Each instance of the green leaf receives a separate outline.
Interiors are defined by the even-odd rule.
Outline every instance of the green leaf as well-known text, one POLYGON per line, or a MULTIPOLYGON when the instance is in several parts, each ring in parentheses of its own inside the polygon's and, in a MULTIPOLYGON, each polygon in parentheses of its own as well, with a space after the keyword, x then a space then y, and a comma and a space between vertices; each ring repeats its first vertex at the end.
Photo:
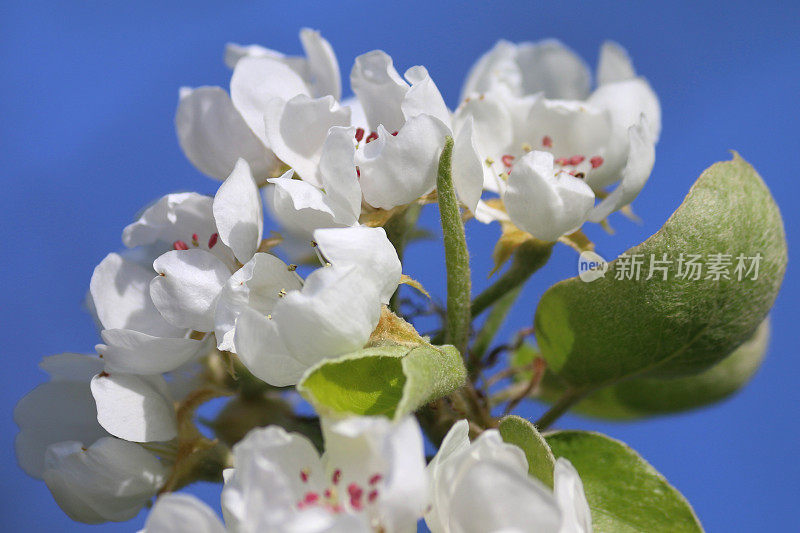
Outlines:
POLYGON ((452 346, 434 346, 425 344, 415 346, 395 345, 384 345, 368 348, 346 355, 322 361, 307 371, 296 388, 316 409, 321 415, 342 416, 350 414, 361 415, 382 415, 390 417, 400 417, 413 411, 432 400, 448 394, 461 386, 465 380, 466 373, 460 353, 452 346))
MULTIPOLYGON (((613 419, 631 419, 678 412, 706 406, 720 401, 735 393, 747 383, 757 371, 765 355, 769 337, 769 323, 766 319, 752 337, 719 363, 698 375, 672 379, 644 378, 631 379, 592 393, 574 407, 574 411, 590 416, 613 419)), ((564 393, 564 387, 552 376, 546 376, 542 384, 542 397, 548 401, 555 401, 564 393)))
POLYGON ((594 533, 646 532, 651 533, 664 532, 675 533, 704 531, 688 502, 662 475, 626 444, 598 433, 579 431, 561 431, 547 434, 546 439, 556 457, 566 457, 580 474, 592 515, 594 533))
POLYGON ((569 386, 578 390, 589 390, 635 376, 676 377, 696 374, 710 368, 752 335, 769 311, 781 285, 787 259, 785 235, 779 211, 766 186, 752 167, 735 154, 732 161, 714 164, 701 175, 682 204, 659 231, 642 244, 628 251, 627 256, 640 255, 646 259, 640 279, 616 279, 624 270, 619 258, 611 263, 604 277, 591 282, 573 278, 554 285, 542 296, 535 319, 538 346, 551 369, 569 386), (678 260, 681 254, 700 254, 706 264, 712 254, 730 254, 733 264, 729 269, 731 280, 708 279, 705 268, 701 280, 683 279, 677 274, 678 260), (761 256, 757 279, 744 275, 740 281, 734 270, 739 254, 745 257, 761 256), (665 281, 657 270, 653 279, 646 280, 651 254, 660 260, 665 253, 672 261, 665 281))
POLYGON ((516 445, 524 451, 528 462, 529 475, 534 477, 545 483, 548 487, 553 488, 553 475, 555 459, 547 443, 543 437, 529 421, 516 415, 505 416, 499 423, 498 428, 504 442, 516 445))

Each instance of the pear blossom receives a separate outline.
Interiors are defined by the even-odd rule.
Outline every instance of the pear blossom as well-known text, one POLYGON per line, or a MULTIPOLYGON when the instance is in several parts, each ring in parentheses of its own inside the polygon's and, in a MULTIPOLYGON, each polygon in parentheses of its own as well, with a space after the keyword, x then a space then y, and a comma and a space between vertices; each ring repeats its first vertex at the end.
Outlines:
POLYGON ((232 277, 223 289, 217 309, 217 336, 220 348, 235 351, 251 372, 268 383, 278 386, 294 385, 307 369, 323 359, 348 353, 362 348, 378 323, 381 306, 388 303, 400 280, 401 266, 396 252, 382 228, 355 227, 322 229, 314 231, 314 239, 320 252, 330 265, 319 268, 302 281, 292 268, 270 254, 259 254, 232 277))
POLYGON ((344 420, 324 423, 325 452, 321 457, 307 437, 273 426, 253 430, 233 448, 234 468, 225 471, 225 486, 221 495, 225 526, 206 505, 193 497, 179 494, 165 495, 159 498, 143 530, 147 533, 162 533, 192 530, 210 532, 232 531, 243 532, 381 532, 390 533, 414 531, 427 501, 427 483, 422 435, 416 420, 411 416, 395 423, 380 417, 354 417, 344 420))
POLYGON ((68 516, 76 521, 93 524, 109 521, 124 521, 133 518, 154 495, 166 480, 167 470, 156 457, 136 444, 111 437, 103 437, 87 447, 77 441, 69 441, 53 444, 47 449, 43 477, 55 500, 68 516))
POLYGON ((20 430, 15 439, 15 450, 19 464, 28 475, 41 479, 45 468, 45 451, 50 445, 65 441, 79 441, 91 444, 108 433, 98 424, 95 405, 89 386, 90 380, 103 369, 103 361, 99 358, 80 354, 64 353, 44 358, 38 366, 50 376, 51 380, 38 386, 22 398, 14 408, 14 419, 20 430))
POLYGON ((484 164, 484 188, 503 196, 505 183, 524 154, 533 150, 553 153, 556 172, 562 171, 583 180, 598 194, 606 187, 618 181, 618 187, 585 218, 597 222, 629 203, 637 196, 650 174, 654 160, 654 146, 660 131, 660 109, 658 99, 646 81, 636 75, 627 53, 618 45, 606 42, 601 50, 597 89, 590 93, 590 74, 582 59, 555 40, 538 43, 513 44, 502 40, 475 64, 467 78, 462 94, 462 103, 455 112, 454 123, 472 120, 478 133, 475 142, 484 164))
POLYGON ((298 96, 304 97, 295 102, 300 110, 310 111, 306 97, 325 98, 322 103, 338 100, 341 93, 340 75, 337 61, 330 45, 316 30, 301 29, 300 38, 307 57, 286 57, 281 53, 256 46, 243 47, 235 44, 228 45, 225 56, 226 63, 234 70, 230 88, 231 96, 221 87, 182 88, 175 118, 176 130, 180 145, 188 159, 203 173, 220 180, 227 179, 239 158, 247 161, 257 182, 262 183, 268 178, 277 176, 282 166, 265 132, 263 111, 272 99, 286 103, 298 96))
POLYGON ((485 431, 470 444, 468 423, 462 420, 453 425, 443 441, 437 454, 428 466, 431 486, 431 505, 425 516, 426 523, 433 533, 468 533, 550 531, 557 533, 586 533, 592 531, 590 513, 578 474, 566 459, 560 458, 556 461, 554 492, 536 479, 528 476, 528 462, 522 450, 514 445, 505 443, 497 430, 491 429, 485 431))

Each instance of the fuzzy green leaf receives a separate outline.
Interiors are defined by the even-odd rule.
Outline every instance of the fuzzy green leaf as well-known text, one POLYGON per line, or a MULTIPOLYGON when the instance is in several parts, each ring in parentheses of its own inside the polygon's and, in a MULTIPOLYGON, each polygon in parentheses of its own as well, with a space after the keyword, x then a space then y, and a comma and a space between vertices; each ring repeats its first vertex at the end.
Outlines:
POLYGON ((385 345, 368 348, 346 355, 322 361, 307 371, 296 388, 321 414, 330 416, 363 415, 382 415, 390 417, 399 417, 412 412, 429 401, 446 395, 458 388, 464 383, 466 373, 460 353, 452 346, 436 346, 421 344, 417 346, 385 345))
POLYGON ((560 431, 545 435, 555 457, 565 457, 571 462, 580 475, 591 511, 594 533, 612 533, 631 532, 664 533, 703 532, 702 527, 690 505, 682 495, 665 480, 663 476, 626 444, 598 433, 579 431, 560 431))
POLYGON ((553 476, 555 460, 553 454, 544 438, 528 420, 515 415, 505 416, 499 423, 498 428, 504 442, 516 445, 524 451, 528 462, 529 474, 543 482, 549 487, 553 488, 553 476))
POLYGON ((627 252, 628 257, 639 254, 646 259, 640 279, 616 279, 625 265, 619 258, 611 263, 605 276, 590 283, 574 278, 555 284, 543 296, 536 313, 535 324, 539 348, 549 368, 573 389, 593 389, 635 376, 662 377, 680 377, 700 373, 717 363, 753 334, 772 306, 782 281, 787 261, 785 234, 779 211, 766 186, 753 168, 736 154, 732 161, 714 164, 701 175, 682 204, 659 231, 643 243, 627 252), (680 253, 699 254, 706 265, 713 254, 729 254, 733 262, 729 269, 730 279, 709 279, 705 269, 700 280, 680 278, 678 271, 680 253), (740 281, 734 270, 739 256, 752 257, 761 255, 757 278, 744 274, 740 281), (661 260, 664 253, 670 261, 666 281, 659 272, 647 280, 650 254, 661 260))

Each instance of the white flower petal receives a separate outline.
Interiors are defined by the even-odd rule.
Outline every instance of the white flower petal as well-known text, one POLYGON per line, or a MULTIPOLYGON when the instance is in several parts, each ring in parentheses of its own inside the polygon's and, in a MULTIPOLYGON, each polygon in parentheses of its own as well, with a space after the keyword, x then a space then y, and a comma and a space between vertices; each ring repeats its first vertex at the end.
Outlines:
POLYGON ((226 529, 212 509, 193 495, 178 493, 167 493, 159 497, 149 514, 144 529, 139 533, 225 533, 226 529))
POLYGON ((485 169, 484 176, 484 188, 498 193, 497 175, 486 162, 487 158, 494 160, 499 160, 501 156, 510 152, 514 131, 513 124, 507 108, 500 100, 490 95, 480 98, 471 98, 458 108, 455 115, 456 131, 471 119, 474 123, 472 132, 473 144, 485 169))
POLYGON ((356 227, 352 228, 334 228, 320 229, 314 232, 314 238, 325 258, 335 266, 354 265, 362 270, 362 283, 371 282, 379 291, 381 302, 387 304, 398 285, 402 272, 402 267, 396 251, 387 237, 384 228, 356 227))
POLYGON ((378 129, 378 138, 364 146, 356 155, 356 161, 361 173, 361 186, 365 201, 374 207, 386 209, 410 203, 435 188, 440 153, 444 145, 444 138, 451 133, 442 122, 428 115, 420 115, 408 121, 394 137, 382 125, 378 129))
POLYGON ((409 89, 409 85, 402 79, 394 67, 391 57, 380 49, 357 56, 350 75, 352 89, 362 106, 371 131, 377 131, 378 126, 382 125, 390 132, 397 131, 403 126, 405 119, 401 107, 404 98, 409 89))
POLYGON ((612 120, 616 127, 616 135, 624 140, 627 129, 639 122, 640 117, 643 113, 647 119, 648 133, 655 143, 659 138, 661 126, 661 112, 658 97, 644 78, 635 78, 627 80, 601 85, 591 96, 587 102, 591 105, 609 110, 612 120))
POLYGON ((284 344, 274 320, 270 320, 249 307, 242 310, 236 321, 234 341, 236 352, 244 365, 257 377, 274 386, 285 386, 294 385, 299 381, 309 364, 298 360, 289 351, 284 344))
POLYGON ((594 222, 600 222, 613 212, 631 203, 641 191, 649 177, 655 162, 655 148, 653 140, 649 135, 646 123, 646 118, 642 117, 642 121, 629 129, 630 146, 627 163, 621 174, 621 180, 617 187, 592 210, 589 219, 594 222))
POLYGON ((476 462, 466 469, 452 489, 452 505, 448 523, 450 531, 462 533, 483 533, 495 531, 512 531, 521 533, 528 531, 559 533, 561 519, 560 512, 552 494, 545 486, 528 476, 527 472, 513 469, 504 464, 487 460, 476 462))
POLYGON ((154 375, 172 371, 185 364, 200 354, 206 344, 202 341, 186 338, 171 338, 157 337, 130 330, 120 329, 107 329, 100 332, 104 344, 97 345, 96 349, 103 358, 106 372, 116 372, 145 375, 154 375))
POLYGON ((217 305, 215 319, 215 329, 219 350, 236 351, 234 340, 236 319, 245 308, 251 308, 264 315, 269 314, 281 296, 281 291, 299 290, 302 286, 302 279, 282 261, 273 255, 258 252, 252 259, 230 277, 223 288, 217 305))
POLYGON ((291 291, 276 304, 272 320, 284 343, 292 355, 309 366, 325 358, 344 354, 362 348, 377 324, 380 313, 379 288, 364 283, 362 270, 352 264, 341 267, 333 266, 318 269, 308 277, 302 291, 291 291))
POLYGON ((632 62, 626 50, 617 43, 610 41, 605 41, 601 47, 597 73, 597 84, 601 85, 630 79, 636 76, 632 62))
POLYGON ((438 119, 449 128, 452 128, 451 121, 451 114, 445 103, 441 94, 424 66, 416 66, 406 70, 405 77, 412 85, 405 95, 401 107, 405 119, 407 120, 421 114, 426 114, 438 119))
POLYGON ((341 77, 337 60, 332 47, 326 39, 322 38, 319 31, 304 28, 300 32, 300 39, 306 55, 311 82, 312 93, 314 97, 319 97, 331 95, 338 101, 341 96, 341 77))
POLYGON ((276 98, 287 101, 298 95, 309 95, 305 82, 294 70, 279 59, 267 57, 253 57, 249 56, 241 58, 236 64, 230 83, 231 98, 234 105, 256 136, 270 148, 274 149, 267 141, 264 125, 264 116, 270 101, 276 98))
POLYGON ((196 89, 186 89, 181 91, 178 107, 175 118, 176 129, 180 145, 186 156, 201 172, 220 180, 227 178, 239 158, 245 159, 249 164, 257 180, 263 181, 275 171, 279 164, 275 157, 254 134, 232 103, 227 93, 220 87, 201 87, 196 89))
POLYGON ((53 445, 48 449, 46 459, 47 467, 44 478, 57 503, 72 519, 87 523, 99 523, 103 521, 124 521, 133 518, 162 485, 166 478, 167 471, 155 457, 136 444, 106 436, 84 449, 80 442, 70 441, 53 445))
POLYGON ((44 357, 38 366, 42 370, 50 376, 51 381, 74 381, 88 383, 92 377, 103 369, 103 361, 97 357, 74 353, 63 353, 44 357))
POLYGON ((503 198, 505 206, 512 221, 521 229, 542 240, 556 241, 560 236, 578 229, 587 219, 594 204, 594 194, 590 187, 582 180, 563 172, 554 173, 552 153, 534 151, 522 157, 515 165, 514 170, 508 180, 508 187, 503 198))
POLYGON ((261 242, 263 221, 263 210, 260 194, 246 161, 239 159, 230 175, 220 187, 214 199, 213 206, 213 212, 220 239, 232 249, 237 259, 242 263, 247 262, 254 254, 261 242))
POLYGON ((546 40, 536 43, 523 43, 518 46, 516 60, 521 76, 521 83, 522 95, 543 92, 546 98, 571 99, 582 99, 588 96, 591 80, 589 69, 581 57, 557 40, 546 40))
POLYGON ((568 460, 564 458, 557 458, 554 469, 554 494, 563 517, 560 533, 591 533, 592 529, 591 513, 579 474, 568 460))
POLYGON ((321 152, 319 168, 323 188, 335 207, 340 223, 350 225, 357 223, 361 210, 362 195, 355 164, 355 127, 332 127, 329 131, 321 152))
POLYGON ((168 441, 177 436, 177 425, 175 411, 167 390, 165 381, 159 376, 139 376, 128 374, 106 374, 102 373, 91 380, 91 391, 97 406, 97 421, 111 434, 125 440, 137 442, 168 441))
POLYGON ((237 43, 227 43, 225 47, 224 62, 230 69, 234 69, 239 60, 245 57, 267 57, 275 59, 282 59, 286 56, 282 53, 256 44, 248 45, 241 45, 237 43))
POLYGON ((476 146, 474 124, 470 116, 456 132, 454 138, 454 146, 452 156, 452 177, 458 197, 465 206, 473 213, 477 210, 477 206, 482 194, 484 184, 486 180, 486 173, 490 170, 480 157, 478 150, 476 146))
POLYGON ((290 170, 281 177, 268 180, 273 186, 271 212, 279 222, 293 233, 303 235, 308 240, 315 229, 323 227, 334 227, 342 225, 350 225, 338 222, 340 217, 352 224, 353 215, 347 212, 340 213, 337 205, 332 205, 331 199, 327 193, 305 181, 293 179, 294 170, 290 170))
POLYGON ((215 255, 203 250, 190 249, 170 251, 157 258, 153 266, 158 275, 154 277, 150 284, 150 293, 153 303, 167 321, 177 326, 206 332, 214 330, 214 315, 216 303, 220 291, 230 275, 229 269, 215 255))
POLYGON ((154 306, 150 296, 149 285, 154 276, 153 272, 131 261, 125 259, 117 253, 107 255, 95 269, 90 282, 90 293, 97 316, 104 328, 111 329, 130 329, 158 336, 181 336, 182 331, 164 320, 154 306))
POLYGON ((471 96, 487 92, 495 87, 498 82, 507 84, 513 88, 519 89, 520 84, 518 67, 515 62, 516 50, 516 45, 506 40, 500 40, 473 65, 468 74, 460 98, 461 102, 471 96))
POLYGON ((175 241, 180 240, 190 243, 193 234, 197 234, 200 239, 206 241, 217 231, 213 217, 212 208, 213 198, 193 192, 166 195, 161 198, 143 212, 137 221, 127 226, 123 231, 122 241, 129 248, 148 245, 159 242, 171 247, 175 241))
POLYGON ((44 472, 45 452, 50 445, 63 441, 74 440, 91 443, 107 434, 97 421, 95 403, 89 388, 89 378, 79 381, 55 381, 39 385, 22 398, 14 408, 14 420, 21 430, 15 440, 15 448, 18 461, 23 470, 32 477, 41 478, 44 472))
POLYGON ((351 111, 351 125, 354 127, 359 127, 367 130, 369 127, 364 109, 357 97, 353 96, 343 100, 341 103, 342 106, 349 107, 351 111))
POLYGON ((281 160, 292 168, 305 180, 315 185, 321 185, 318 169, 322 148, 325 142, 329 129, 334 126, 348 126, 350 121, 350 109, 342 106, 331 96, 314 99, 302 94, 286 101, 275 99, 270 102, 264 116, 265 132, 270 147, 281 160))

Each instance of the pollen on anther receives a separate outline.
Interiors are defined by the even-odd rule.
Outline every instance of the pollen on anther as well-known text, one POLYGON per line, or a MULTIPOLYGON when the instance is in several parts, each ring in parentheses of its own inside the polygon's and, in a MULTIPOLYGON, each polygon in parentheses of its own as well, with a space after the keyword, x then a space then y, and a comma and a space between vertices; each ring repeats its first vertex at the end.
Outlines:
POLYGON ((485 164, 488 166, 489 166, 493 165, 495 161, 491 157, 487 157, 485 160, 485 164))
POLYGON ((542 145, 545 147, 551 148, 553 144, 552 138, 550 136, 546 135, 542 138, 542 145))
POLYGON ((399 132, 400 131, 395 131, 390 134, 393 136, 397 136, 399 132))
POLYGON ((298 267, 299 266, 295 264, 291 264, 287 266, 288 271, 296 271, 296 270, 298 267))
POLYGON ((360 143, 363 138, 365 133, 364 129, 360 127, 356 129, 355 136, 356 141, 360 143))
POLYGON ((208 248, 210 249, 214 247, 217 242, 219 237, 218 233, 215 233, 210 236, 208 243, 208 248))
POLYGON ((375 132, 371 132, 366 138, 365 143, 368 143, 378 138, 378 134, 375 132))
POLYGON ((527 153, 533 150, 531 145, 527 143, 523 143, 522 146, 523 151, 527 153))
POLYGON ((176 250, 189 250, 188 246, 185 242, 181 240, 178 240, 173 243, 173 249, 176 250))
POLYGON ((286 296, 287 292, 285 289, 281 289, 278 294, 281 298, 285 296, 286 296))
POLYGON ((597 168, 601 166, 604 162, 604 158, 600 156, 595 156, 590 159, 590 161, 592 168, 597 168))
POLYGON ((504 166, 508 167, 508 168, 512 167, 514 159, 515 159, 514 156, 513 156, 509 154, 505 154, 507 155, 503 155, 501 159, 504 166))

